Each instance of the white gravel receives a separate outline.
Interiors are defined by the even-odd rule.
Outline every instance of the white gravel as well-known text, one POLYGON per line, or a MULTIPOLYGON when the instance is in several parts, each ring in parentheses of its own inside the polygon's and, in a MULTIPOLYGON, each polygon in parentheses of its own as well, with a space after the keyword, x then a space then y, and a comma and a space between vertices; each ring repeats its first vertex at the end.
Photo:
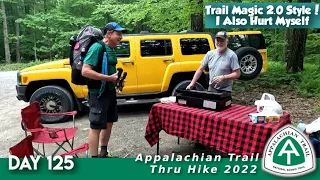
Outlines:
MULTIPOLYGON (((150 105, 136 105, 132 106, 119 107, 119 122, 115 123, 108 149, 111 150, 112 154, 118 157, 137 157, 138 153, 147 154, 155 155, 156 151, 156 146, 150 147, 144 137, 146 124, 147 124, 149 112, 151 107, 150 105)), ((20 110, 29 104, 22 101, 17 100, 15 87, 16 81, 16 71, 8 71, 6 72, 0 72, 0 132, 0 156, 1 158, 9 156, 9 148, 22 140, 25 136, 20 124, 20 110)), ((177 138, 166 134, 162 131, 160 135, 161 141, 160 150, 161 154, 169 154, 172 152, 186 154, 192 153, 194 149, 192 142, 182 139, 180 145, 177 144, 177 138)), ((75 144, 77 146, 87 141, 87 138, 89 126, 87 114, 85 114, 76 118, 76 124, 78 128, 75 144)), ((43 126, 60 127, 71 127, 72 123, 71 122, 61 123, 61 124, 45 125, 43 126)), ((46 150, 52 152, 57 146, 46 145, 46 150)), ((39 147, 35 144, 36 147, 39 147)))
POLYGON ((8 71, 6 72, 0 72, 0 123, 1 121, 0 128, 0 157, 4 157, 8 156, 9 148, 21 140, 21 137, 24 137, 24 133, 21 128, 20 123, 20 109, 27 105, 25 102, 17 100, 15 87, 16 81, 16 77, 17 71, 8 71))

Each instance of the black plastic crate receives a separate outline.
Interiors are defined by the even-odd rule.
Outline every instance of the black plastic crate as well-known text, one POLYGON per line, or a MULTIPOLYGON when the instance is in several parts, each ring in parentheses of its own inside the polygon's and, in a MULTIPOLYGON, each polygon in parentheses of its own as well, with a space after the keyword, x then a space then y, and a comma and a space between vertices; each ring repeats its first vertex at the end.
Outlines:
POLYGON ((231 94, 229 93, 222 93, 206 91, 190 90, 176 90, 177 94, 183 96, 194 97, 202 99, 213 100, 222 100, 226 98, 230 98, 231 96, 231 94))
POLYGON ((221 111, 226 109, 231 106, 232 102, 231 97, 226 97, 219 100, 215 100, 207 99, 200 98, 187 96, 177 95, 176 98, 176 102, 180 105, 184 105, 186 106, 198 108, 212 110, 217 111, 221 111))

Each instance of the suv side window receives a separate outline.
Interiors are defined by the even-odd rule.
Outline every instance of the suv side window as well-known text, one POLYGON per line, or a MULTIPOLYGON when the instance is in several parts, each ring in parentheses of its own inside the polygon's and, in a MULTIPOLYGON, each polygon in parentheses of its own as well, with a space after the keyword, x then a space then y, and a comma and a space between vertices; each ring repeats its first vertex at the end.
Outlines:
POLYGON ((126 58, 126 57, 130 57, 130 43, 127 41, 121 41, 119 45, 115 48, 116 54, 117 57, 126 58))
POLYGON ((139 43, 141 43, 141 55, 142 57, 149 56, 161 56, 172 55, 172 44, 171 40, 143 40, 139 43))
POLYGON ((232 35, 234 36, 230 36, 228 47, 232 50, 234 51, 242 47, 244 47, 248 46, 247 40, 247 36, 245 35, 232 35))
POLYGON ((182 55, 186 55, 201 54, 206 54, 209 50, 210 52, 210 47, 208 39, 204 38, 182 38, 184 39, 180 39, 180 43, 181 51, 182 55))
POLYGON ((242 47, 252 47, 258 49, 266 49, 265 39, 264 38, 262 34, 251 34, 247 35, 234 35, 230 36, 230 38, 229 42, 228 47, 234 51, 242 47))
POLYGON ((258 49, 266 49, 266 45, 265 40, 262 34, 255 34, 251 35, 248 35, 248 42, 250 46, 255 48, 258 49))

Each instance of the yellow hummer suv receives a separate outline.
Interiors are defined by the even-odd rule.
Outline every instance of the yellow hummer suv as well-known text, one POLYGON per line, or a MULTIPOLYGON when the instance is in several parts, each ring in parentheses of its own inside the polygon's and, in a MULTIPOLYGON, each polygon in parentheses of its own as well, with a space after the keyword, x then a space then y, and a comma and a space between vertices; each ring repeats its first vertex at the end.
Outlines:
MULTIPOLYGON (((203 32, 184 31, 176 33, 156 33, 142 32, 139 34, 130 34, 124 35, 120 45, 116 49, 118 60, 117 68, 123 68, 124 72, 128 73, 125 86, 122 92, 118 95, 118 99, 154 99, 174 94, 177 89, 185 88, 190 82, 201 61, 206 53, 215 48, 214 41, 214 34, 203 32)), ((62 112, 74 110, 82 111, 82 103, 86 101, 88 90, 86 86, 82 86, 76 85, 71 82, 71 68, 68 59, 56 61, 42 64, 24 69, 17 73, 17 99, 32 103, 37 100, 40 104, 42 112, 62 112)), ((241 80, 250 80, 255 78, 259 73, 267 71, 267 51, 264 37, 260 31, 241 31, 237 32, 229 32, 229 48, 235 51, 238 56, 241 69, 241 80)), ((208 77, 205 71, 196 85, 197 90, 205 90, 208 86, 208 77)), ((48 117, 41 119, 43 123, 54 123, 66 121, 67 117, 48 117)))

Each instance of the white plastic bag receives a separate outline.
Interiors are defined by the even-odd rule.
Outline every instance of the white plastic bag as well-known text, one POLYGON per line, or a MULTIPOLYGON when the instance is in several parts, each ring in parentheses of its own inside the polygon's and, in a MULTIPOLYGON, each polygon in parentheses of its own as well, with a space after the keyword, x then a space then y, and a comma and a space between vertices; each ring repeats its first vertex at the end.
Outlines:
POLYGON ((264 93, 261 98, 261 100, 257 100, 256 99, 255 104, 257 107, 257 112, 263 112, 276 113, 280 116, 284 115, 283 114, 283 110, 281 106, 275 99, 273 95, 266 93, 264 93))
POLYGON ((315 120, 311 123, 310 124, 306 124, 306 125, 305 129, 307 134, 312 134, 310 133, 316 132, 320 130, 320 116, 319 118, 315 120))

